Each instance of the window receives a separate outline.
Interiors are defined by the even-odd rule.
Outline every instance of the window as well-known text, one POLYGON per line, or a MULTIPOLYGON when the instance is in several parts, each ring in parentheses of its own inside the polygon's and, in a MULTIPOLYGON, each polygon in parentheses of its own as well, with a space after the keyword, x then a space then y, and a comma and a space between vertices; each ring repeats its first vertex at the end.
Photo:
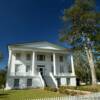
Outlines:
POLYGON ((45 56, 43 55, 37 55, 37 60, 40 61, 45 61, 45 56))
POLYGON ((19 72, 20 70, 20 64, 15 64, 15 73, 19 72))
POLYGON ((27 87, 31 87, 32 85, 32 79, 27 79, 27 87))
POLYGON ((31 60, 31 54, 27 54, 26 56, 26 60, 31 60))
POLYGON ((21 54, 20 53, 16 53, 16 60, 19 60, 21 58, 21 54))
POLYGON ((63 62, 63 56, 59 56, 59 61, 62 62, 63 62))
POLYGON ((31 70, 31 66, 30 65, 26 65, 26 72, 30 72, 31 70))
POLYGON ((53 55, 51 55, 51 61, 53 61, 53 55))
POLYGON ((60 67, 60 73, 64 73, 64 68, 61 64, 60 67))
POLYGON ((14 87, 17 88, 19 87, 19 79, 14 79, 14 87))
POLYGON ((67 85, 70 85, 70 78, 67 78, 66 81, 67 81, 67 85))

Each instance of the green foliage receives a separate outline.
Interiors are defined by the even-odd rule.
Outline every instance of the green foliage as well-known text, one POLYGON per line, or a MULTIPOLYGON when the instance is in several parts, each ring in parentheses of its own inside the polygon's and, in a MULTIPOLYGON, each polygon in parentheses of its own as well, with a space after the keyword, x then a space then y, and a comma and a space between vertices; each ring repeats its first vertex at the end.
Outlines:
MULTIPOLYGON (((84 46, 84 44, 81 40, 81 42, 77 40, 82 39, 80 38, 84 35, 90 39, 91 41, 95 41, 95 47, 100 46, 96 44, 99 43, 100 43, 99 39, 100 35, 99 33, 100 31, 100 27, 99 29, 98 24, 100 24, 100 13, 96 12, 95 9, 95 0, 75 0, 74 6, 73 4, 70 8, 64 10, 64 16, 62 18, 64 22, 64 27, 61 31, 60 34, 61 32, 61 41, 66 41, 72 45, 72 46, 82 49, 82 46, 84 46)), ((85 42, 86 44, 86 41, 85 42)))
POLYGON ((6 70, 4 69, 5 70, 0 70, 0 88, 2 88, 2 86, 5 86, 6 78, 6 70))
MULTIPOLYGON (((79 86, 75 87, 71 86, 62 86, 59 88, 59 92, 65 94, 66 94, 66 91, 68 94, 68 89, 73 90, 87 91, 94 92, 99 92, 100 90, 100 85, 94 85, 96 86, 91 85, 87 85, 85 86, 79 86)), ((73 91, 69 92, 69 95, 71 92, 73 91)), ((79 92, 78 94, 80 94, 79 92)))
POLYGON ((44 90, 55 92, 57 92, 57 88, 47 87, 45 87, 44 90))
POLYGON ((78 78, 83 82, 87 83, 91 83, 91 75, 89 66, 87 58, 85 52, 80 50, 75 50, 73 54, 74 58, 74 59, 75 73, 78 78))

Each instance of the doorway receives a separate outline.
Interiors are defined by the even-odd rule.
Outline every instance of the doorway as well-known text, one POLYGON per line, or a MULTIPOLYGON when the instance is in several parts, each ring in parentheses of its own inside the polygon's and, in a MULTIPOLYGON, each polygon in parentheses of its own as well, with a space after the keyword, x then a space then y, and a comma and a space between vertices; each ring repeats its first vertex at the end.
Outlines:
POLYGON ((45 74, 45 65, 37 65, 38 69, 42 76, 46 75, 45 74))

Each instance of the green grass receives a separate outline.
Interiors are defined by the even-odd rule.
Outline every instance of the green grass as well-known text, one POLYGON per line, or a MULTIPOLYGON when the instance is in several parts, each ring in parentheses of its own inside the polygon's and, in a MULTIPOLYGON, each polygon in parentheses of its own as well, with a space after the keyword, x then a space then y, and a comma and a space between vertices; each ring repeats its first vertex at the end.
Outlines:
POLYGON ((53 97, 63 96, 63 95, 56 92, 53 92, 40 89, 30 89, 26 90, 14 90, 4 91, 4 94, 2 90, 0 90, 0 100, 23 100, 28 98, 32 99, 39 98, 45 98, 50 97, 48 98, 53 97))

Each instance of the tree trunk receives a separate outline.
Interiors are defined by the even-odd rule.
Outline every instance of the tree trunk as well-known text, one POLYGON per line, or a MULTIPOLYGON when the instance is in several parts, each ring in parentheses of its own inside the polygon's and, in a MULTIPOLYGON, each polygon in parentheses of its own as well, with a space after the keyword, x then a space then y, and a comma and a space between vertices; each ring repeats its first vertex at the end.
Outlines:
POLYGON ((92 50, 87 48, 86 46, 85 48, 86 52, 89 64, 90 68, 92 81, 92 85, 95 85, 96 83, 96 76, 94 63, 93 58, 92 50))

